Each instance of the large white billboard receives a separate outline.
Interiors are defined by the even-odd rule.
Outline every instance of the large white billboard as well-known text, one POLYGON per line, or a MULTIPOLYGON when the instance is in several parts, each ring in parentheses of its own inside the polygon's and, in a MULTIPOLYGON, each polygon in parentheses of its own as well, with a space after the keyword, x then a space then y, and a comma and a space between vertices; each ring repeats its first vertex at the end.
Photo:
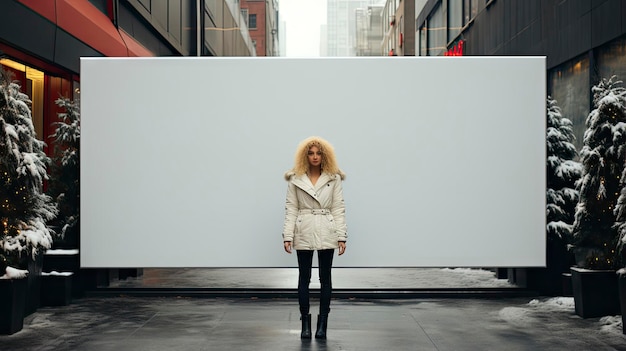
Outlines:
POLYGON ((346 254, 335 258, 336 267, 525 267, 545 265, 545 57, 426 57, 324 58, 85 58, 81 59, 81 267, 296 267, 296 256, 283 253, 282 232, 287 184, 282 175, 292 167, 296 145, 304 138, 318 134, 335 145, 340 166, 345 172, 344 191, 349 238, 346 254))

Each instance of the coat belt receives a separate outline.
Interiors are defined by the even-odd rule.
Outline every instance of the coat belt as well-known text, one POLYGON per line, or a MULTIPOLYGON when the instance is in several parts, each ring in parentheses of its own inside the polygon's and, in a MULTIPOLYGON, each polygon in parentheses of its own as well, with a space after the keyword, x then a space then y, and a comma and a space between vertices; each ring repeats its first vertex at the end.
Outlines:
POLYGON ((305 214, 322 215, 326 215, 331 213, 329 209, 301 209, 300 211, 299 209, 299 214, 305 214))

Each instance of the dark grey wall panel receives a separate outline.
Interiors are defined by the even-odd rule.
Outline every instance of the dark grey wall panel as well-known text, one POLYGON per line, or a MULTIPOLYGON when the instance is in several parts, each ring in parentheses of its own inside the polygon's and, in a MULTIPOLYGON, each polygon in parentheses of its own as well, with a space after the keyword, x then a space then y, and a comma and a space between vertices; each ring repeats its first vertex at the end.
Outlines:
POLYGON ((551 43, 548 47, 548 67, 555 66, 587 51, 591 48, 591 13, 588 12, 579 17, 574 17, 568 25, 560 29, 556 43, 551 43))
POLYGON ((108 16, 108 14, 107 10, 108 6, 107 4, 108 0, 89 0, 90 3, 96 7, 99 11, 108 16))
POLYGON ((144 8, 146 11, 150 12, 151 10, 151 0, 137 0, 144 8))
MULTIPOLYGON (((180 4, 181 11, 180 23, 181 33, 180 31, 181 41, 190 55, 197 55, 198 36, 197 23, 199 17, 203 15, 198 16, 197 14, 196 1, 192 0, 185 0, 180 4)), ((202 9, 200 13, 202 14, 202 9)))
POLYGON ((56 64, 75 73, 80 73, 79 57, 101 57, 102 54, 58 27, 53 23, 26 7, 14 1, 1 1, 0 6, 0 37, 2 41, 19 50, 28 53, 56 64))
POLYGON ((103 55, 80 41, 66 32, 57 27, 56 32, 55 59, 54 62, 64 67, 69 69, 78 74, 80 71, 80 57, 102 57, 103 55))
POLYGON ((608 1, 608 0, 593 9, 591 18, 593 31, 591 31, 591 39, 593 47, 599 46, 619 36, 621 31, 621 23, 624 19, 619 16, 623 1, 619 0, 614 0, 608 1))
MULTIPOLYGON (((166 0, 152 1, 148 9, 145 5, 146 1, 132 0, 127 0, 120 3, 120 8, 125 8, 125 12, 124 16, 136 17, 140 18, 147 24, 146 28, 149 28, 160 36, 160 42, 167 42, 175 54, 187 56, 196 54, 196 31, 188 28, 195 28, 195 22, 196 0, 166 0), (183 26, 187 24, 191 26, 183 26)), ((124 25, 127 25, 129 19, 124 17, 124 25)))
POLYGON ((163 43, 163 39, 154 31, 150 28, 150 24, 137 15, 137 12, 123 3, 121 3, 118 12, 118 20, 119 26, 123 29, 144 46, 158 56, 171 56, 179 54, 174 49, 166 43, 163 43))
POLYGON ((30 53, 50 61, 54 61, 55 30, 56 26, 51 22, 22 5, 12 0, 5 0, 0 3, 0 40, 23 51, 30 53))
MULTIPOLYGON (((466 40, 465 55, 547 55, 547 67, 552 68, 575 57, 584 54, 590 50, 626 34, 626 1, 622 0, 495 0, 488 8, 479 7, 479 13, 473 22, 465 28, 460 37, 466 40)), ((431 11, 441 0, 429 0, 424 9, 418 16, 418 27, 427 18, 431 11)))
POLYGON ((178 1, 170 1, 168 4, 168 25, 169 33, 177 42, 182 42, 182 23, 181 19, 183 14, 182 2, 178 1))
POLYGON ((491 37, 490 43, 485 54, 492 55, 500 55, 504 49, 505 35, 505 23, 506 19, 504 6, 494 7, 492 6, 487 9, 488 15, 485 16, 489 25, 488 36, 491 37))
POLYGON ((621 3, 620 17, 621 19, 621 29, 620 33, 626 33, 626 4, 621 3))
POLYGON ((168 5, 167 0, 163 1, 157 1, 152 4, 152 9, 151 14, 152 24, 166 32, 169 30, 168 23, 168 5))

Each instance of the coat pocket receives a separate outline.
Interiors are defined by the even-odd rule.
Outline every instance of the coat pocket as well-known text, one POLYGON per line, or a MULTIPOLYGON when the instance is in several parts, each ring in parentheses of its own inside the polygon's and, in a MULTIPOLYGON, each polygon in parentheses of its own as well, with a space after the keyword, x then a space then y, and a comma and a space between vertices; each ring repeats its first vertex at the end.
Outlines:
POLYGON ((295 227, 294 240, 294 248, 299 249, 309 249, 310 245, 311 234, 309 233, 307 228, 310 226, 307 222, 307 218, 302 215, 298 215, 296 219, 295 227))
POLYGON ((296 233, 300 233, 302 228, 302 216, 300 215, 299 214, 296 218, 295 223, 295 227, 294 234, 296 233))
POLYGON ((326 231, 325 232, 326 235, 334 235, 336 231, 336 226, 334 218, 332 214, 326 214, 325 217, 326 218, 325 225, 326 223, 325 227, 326 231))

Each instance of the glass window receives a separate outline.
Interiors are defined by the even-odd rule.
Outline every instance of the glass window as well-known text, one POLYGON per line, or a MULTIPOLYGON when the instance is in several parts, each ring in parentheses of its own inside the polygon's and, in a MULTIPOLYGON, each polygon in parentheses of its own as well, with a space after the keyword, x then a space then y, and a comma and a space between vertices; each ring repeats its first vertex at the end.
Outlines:
POLYGON ((222 52, 223 48, 223 43, 222 34, 218 31, 216 26, 209 15, 209 13, 205 11, 204 16, 204 25, 205 45, 208 45, 213 53, 206 52, 207 55, 213 55, 217 52, 222 52))
POLYGON ((392 22, 394 18, 394 14, 393 9, 390 5, 388 8, 387 6, 387 23, 385 23, 386 28, 388 31, 391 26, 391 22, 392 22))
POLYGON ((447 41, 449 42, 453 41, 460 32, 463 25, 463 11, 462 13, 463 5, 462 0, 448 0, 448 34, 447 41))
POLYGON ((420 43, 419 50, 419 55, 422 56, 427 56, 427 27, 423 25, 420 29, 419 38, 420 43))
POLYGON ((446 33, 443 21, 443 12, 442 7, 439 3, 431 14, 427 21, 427 25, 428 29, 427 35, 428 51, 427 56, 436 56, 440 54, 445 51, 446 47, 446 33))
POLYGON ((595 77, 597 82, 598 81, 603 78, 608 79, 614 75, 616 75, 619 80, 626 82, 626 39, 618 39, 598 49, 596 57, 597 69, 598 77, 595 77))
POLYGON ((251 29, 257 29, 257 15, 255 14, 249 14, 248 19, 248 28, 251 29))
POLYGON ((463 25, 465 25, 471 21, 472 19, 476 17, 478 10, 478 0, 463 0, 463 25))
POLYGON ((562 111, 562 115, 572 121, 574 133, 576 138, 574 144, 579 151, 582 147, 586 119, 590 111, 590 94, 591 88, 589 80, 589 58, 585 55, 580 58, 565 63, 550 71, 549 75, 551 91, 549 93, 557 102, 562 111))
POLYGON ((18 81, 21 87, 21 91, 27 95, 31 101, 31 115, 37 138, 43 140, 47 137, 43 135, 44 129, 43 121, 44 107, 44 72, 9 59, 0 59, 0 70, 8 70, 14 74, 14 80, 18 81))
POLYGON ((403 41, 404 39, 404 20, 402 15, 400 18, 399 25, 397 28, 399 33, 398 36, 398 45, 399 47, 403 47, 404 45, 403 41))
POLYGON ((248 10, 247 8, 243 8, 239 11, 241 11, 241 14, 246 24, 247 27, 248 25, 248 10))

